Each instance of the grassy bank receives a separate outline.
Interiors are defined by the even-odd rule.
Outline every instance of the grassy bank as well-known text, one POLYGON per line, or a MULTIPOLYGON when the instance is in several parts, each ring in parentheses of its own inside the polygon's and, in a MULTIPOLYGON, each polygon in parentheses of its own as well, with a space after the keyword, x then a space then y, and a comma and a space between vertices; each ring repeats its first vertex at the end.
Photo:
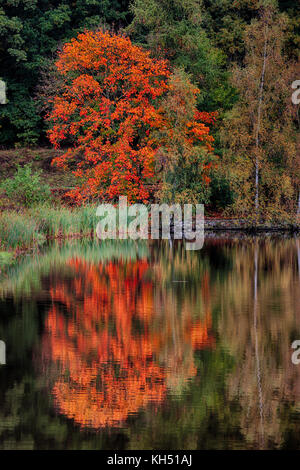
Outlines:
MULTIPOLYGON (((97 205, 89 205, 75 208, 61 206, 51 207, 47 205, 15 211, 3 211, 0 215, 0 261, 8 263, 11 258, 7 252, 17 252, 24 251, 41 246, 49 239, 63 239, 72 238, 95 237, 95 231, 99 218, 96 214, 97 205)), ((264 224, 253 227, 250 221, 235 219, 211 219, 207 218, 205 221, 205 227, 206 231, 215 230, 227 232, 228 230, 243 231, 248 233, 254 231, 268 231, 272 230, 297 232, 299 229, 299 224, 284 223, 280 224, 264 224)))
POLYGON ((57 208, 53 208, 45 206, 38 207, 21 211, 2 212, 0 215, 0 251, 16 250, 21 249, 22 250, 41 245, 49 238, 67 238, 73 236, 85 236, 93 234, 95 228, 97 224, 96 210, 96 206, 90 205, 85 207, 71 208, 61 207, 57 208))

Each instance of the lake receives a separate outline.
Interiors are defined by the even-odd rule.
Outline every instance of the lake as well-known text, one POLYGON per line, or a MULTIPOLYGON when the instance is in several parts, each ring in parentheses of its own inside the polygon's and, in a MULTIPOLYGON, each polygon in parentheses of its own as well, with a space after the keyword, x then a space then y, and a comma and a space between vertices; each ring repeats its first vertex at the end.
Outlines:
POLYGON ((6 344, 6 364, 0 365, 0 449, 104 449, 108 450, 173 449, 300 449, 300 366, 292 360, 292 343, 300 338, 300 239, 292 236, 264 235, 253 237, 231 232, 219 234, 207 234, 203 250, 186 251, 183 243, 153 242, 75 240, 51 244, 39 252, 24 256, 13 266, 3 269, 0 278, 0 340, 6 344))

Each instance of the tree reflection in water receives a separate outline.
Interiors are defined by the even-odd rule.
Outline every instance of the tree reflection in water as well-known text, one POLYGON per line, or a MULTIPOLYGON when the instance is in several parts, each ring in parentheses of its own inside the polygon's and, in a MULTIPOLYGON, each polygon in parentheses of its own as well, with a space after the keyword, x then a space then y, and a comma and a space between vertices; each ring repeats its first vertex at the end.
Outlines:
POLYGON ((148 406, 157 407, 164 399, 168 391, 178 393, 190 379, 198 373, 194 361, 194 350, 214 346, 214 339, 210 332, 211 324, 211 315, 208 307, 203 319, 193 318, 191 305, 185 305, 179 317, 176 311, 175 300, 171 294, 155 295, 154 283, 147 275, 149 268, 147 260, 101 264, 94 264, 75 257, 68 262, 73 272, 71 278, 55 281, 50 290, 53 303, 46 318, 46 335, 44 339, 45 350, 50 351, 51 359, 56 365, 54 382, 52 386, 52 392, 57 410, 83 427, 99 428, 107 426, 119 426, 131 415, 148 406))
POLYGON ((204 248, 198 252, 187 252, 180 242, 168 249, 168 243, 136 244, 77 242, 51 245, 43 254, 26 258, 9 270, 0 282, 0 336, 7 346, 7 366, 0 366, 0 448, 73 449, 249 449, 300 448, 300 367, 291 362, 292 342, 300 337, 299 316, 300 243, 297 237, 262 236, 226 239, 221 235, 206 239, 204 248))

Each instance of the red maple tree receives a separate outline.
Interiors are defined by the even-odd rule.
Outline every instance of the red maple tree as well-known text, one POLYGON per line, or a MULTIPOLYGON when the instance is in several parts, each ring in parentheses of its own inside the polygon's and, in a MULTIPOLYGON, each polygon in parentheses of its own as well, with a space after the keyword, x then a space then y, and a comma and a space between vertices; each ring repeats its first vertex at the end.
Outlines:
MULTIPOLYGON (((140 47, 133 45, 129 38, 107 32, 93 32, 87 31, 65 44, 55 64, 59 78, 59 86, 56 94, 53 98, 52 110, 48 116, 51 126, 48 135, 51 142, 58 149, 62 144, 67 150, 53 162, 60 167, 72 169, 81 183, 68 194, 78 203, 93 199, 108 201, 114 201, 121 195, 127 195, 129 203, 138 201, 146 202, 150 199, 147 185, 155 176, 155 158, 160 147, 165 144, 156 138, 157 130, 171 127, 160 107, 161 99, 170 89, 169 78, 171 73, 167 61, 150 58, 149 54, 140 47)), ((198 113, 195 117, 195 123, 189 123, 183 138, 190 142, 198 139, 210 146, 212 138, 207 127, 198 125, 197 120, 202 116, 198 113)))

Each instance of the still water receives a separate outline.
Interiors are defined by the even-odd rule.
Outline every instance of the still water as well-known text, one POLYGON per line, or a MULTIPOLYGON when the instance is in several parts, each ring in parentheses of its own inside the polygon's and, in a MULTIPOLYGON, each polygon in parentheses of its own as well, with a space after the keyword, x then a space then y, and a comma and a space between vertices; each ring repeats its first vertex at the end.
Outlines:
POLYGON ((300 240, 296 238, 272 236, 251 237, 224 235, 206 237, 204 248, 197 252, 186 251, 181 243, 171 246, 164 242, 105 242, 77 241, 48 246, 42 252, 26 256, 15 265, 2 271, 0 279, 0 339, 6 343, 6 364, 0 366, 0 449, 243 449, 300 448, 300 365, 293 364, 291 343, 300 338, 300 240))

